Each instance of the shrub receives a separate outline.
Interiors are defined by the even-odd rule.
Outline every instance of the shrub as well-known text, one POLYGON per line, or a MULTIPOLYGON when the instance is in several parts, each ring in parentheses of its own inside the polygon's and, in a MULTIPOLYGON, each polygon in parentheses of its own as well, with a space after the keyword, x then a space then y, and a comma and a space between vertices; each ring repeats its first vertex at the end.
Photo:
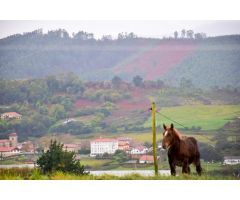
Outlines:
POLYGON ((44 174, 48 173, 52 173, 58 171, 66 172, 75 174, 80 175, 85 174, 85 170, 83 165, 81 165, 79 161, 75 159, 75 153, 73 152, 68 152, 63 150, 63 144, 57 143, 57 141, 51 141, 51 143, 48 151, 42 154, 38 160, 37 159, 37 163, 44 174))

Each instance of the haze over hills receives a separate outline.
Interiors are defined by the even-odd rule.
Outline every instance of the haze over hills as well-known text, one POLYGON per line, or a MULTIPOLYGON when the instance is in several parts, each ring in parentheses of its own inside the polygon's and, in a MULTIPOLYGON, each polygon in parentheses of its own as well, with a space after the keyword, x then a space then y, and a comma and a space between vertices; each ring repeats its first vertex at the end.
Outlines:
POLYGON ((46 34, 43 34, 40 29, 23 35, 19 34, 0 39, 0 77, 3 79, 27 79, 45 77, 49 75, 55 75, 68 72, 73 72, 78 75, 84 80, 96 81, 101 80, 110 80, 116 75, 120 76, 123 80, 131 81, 134 76, 138 75, 142 76, 145 80, 156 80, 160 79, 170 85, 178 85, 182 78, 189 79, 196 87, 207 88, 216 86, 221 87, 231 86, 236 87, 240 87, 239 76, 240 78, 240 35, 221 36, 209 38, 172 38, 162 39, 138 38, 134 33, 126 34, 119 34, 118 39, 113 40, 110 36, 105 36, 101 39, 97 40, 93 37, 93 34, 80 31, 72 37, 64 30, 60 29, 55 31, 50 31, 46 34))
POLYGON ((137 143, 146 143, 151 145, 152 118, 150 109, 152 101, 156 102, 158 141, 161 141, 162 123, 169 124, 174 122, 174 126, 185 134, 196 138, 202 143, 200 148, 205 148, 205 160, 209 154, 209 144, 215 143, 217 151, 224 155, 231 151, 231 155, 239 155, 239 145, 229 138, 233 136, 239 137, 238 121, 240 110, 240 85, 239 81, 240 73, 240 35, 221 36, 209 38, 192 33, 180 38, 175 33, 175 38, 156 39, 150 38, 139 38, 133 33, 122 33, 118 35, 118 39, 112 39, 110 35, 97 40, 91 34, 81 31, 71 36, 64 30, 60 29, 43 34, 40 29, 29 33, 13 35, 0 40, 0 112, 2 117, 11 112, 17 114, 21 118, 0 118, 0 138, 5 138, 9 133, 16 132, 20 141, 29 140, 36 141, 42 145, 53 137, 71 137, 71 143, 82 140, 89 145, 84 149, 89 151, 90 140, 99 137, 126 137, 131 138, 137 143), (208 136, 208 140, 203 135, 208 136))

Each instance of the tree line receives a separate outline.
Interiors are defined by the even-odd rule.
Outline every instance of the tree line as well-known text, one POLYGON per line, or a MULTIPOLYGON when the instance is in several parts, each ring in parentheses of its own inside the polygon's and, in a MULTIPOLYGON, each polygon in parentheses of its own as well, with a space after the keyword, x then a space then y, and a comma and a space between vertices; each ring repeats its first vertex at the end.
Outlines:
MULTIPOLYGON (((22 34, 14 34, 0 40, 0 42, 4 43, 6 42, 10 42, 16 39, 20 39, 24 41, 28 39, 31 41, 34 40, 39 39, 39 41, 44 41, 41 39, 50 40, 70 40, 77 41, 75 40, 92 42, 95 41, 100 41, 104 42, 118 40, 133 40, 139 38, 136 34, 132 32, 128 33, 129 32, 124 32, 118 33, 116 40, 111 34, 104 35, 99 39, 95 38, 93 33, 91 33, 81 30, 75 33, 70 34, 64 29, 51 30, 44 34, 42 29, 38 29, 30 32, 25 32, 22 34)), ((181 39, 179 38, 186 39, 202 39, 207 38, 207 37, 206 33, 200 32, 202 33, 196 33, 191 29, 189 30, 183 29, 180 31, 174 31, 174 35, 173 33, 175 39, 181 39)), ((164 40, 167 37, 163 37, 164 40)))

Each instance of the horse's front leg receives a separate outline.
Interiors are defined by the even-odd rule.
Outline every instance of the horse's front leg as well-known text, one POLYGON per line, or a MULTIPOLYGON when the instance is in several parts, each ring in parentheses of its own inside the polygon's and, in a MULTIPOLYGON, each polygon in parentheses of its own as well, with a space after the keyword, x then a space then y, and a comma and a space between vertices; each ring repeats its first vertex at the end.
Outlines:
POLYGON ((171 171, 171 175, 174 176, 176 175, 176 166, 173 162, 170 166, 171 171))
POLYGON ((176 174, 176 166, 172 159, 170 157, 169 159, 169 163, 172 177, 173 176, 177 175, 176 174))

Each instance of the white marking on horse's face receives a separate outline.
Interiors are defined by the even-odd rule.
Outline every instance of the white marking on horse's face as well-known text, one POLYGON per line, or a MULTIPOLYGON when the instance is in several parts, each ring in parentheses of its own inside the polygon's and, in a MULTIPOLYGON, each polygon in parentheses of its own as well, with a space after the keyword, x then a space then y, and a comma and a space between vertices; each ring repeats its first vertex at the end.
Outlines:
POLYGON ((168 132, 169 131, 165 131, 164 134, 164 136, 167 136, 168 132))

